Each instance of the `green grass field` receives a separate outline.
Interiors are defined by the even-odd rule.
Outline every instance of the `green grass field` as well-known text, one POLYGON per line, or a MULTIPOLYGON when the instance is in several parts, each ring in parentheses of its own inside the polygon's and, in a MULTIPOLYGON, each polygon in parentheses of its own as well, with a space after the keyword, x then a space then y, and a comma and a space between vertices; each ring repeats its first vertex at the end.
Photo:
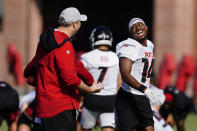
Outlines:
POLYGON ((197 113, 190 113, 186 120, 186 126, 185 124, 186 130, 187 131, 197 131, 197 113))
MULTIPOLYGON (((186 124, 185 122, 186 125, 185 124, 186 129, 186 131, 197 131, 197 113, 190 113, 187 118, 186 120, 186 124)), ((5 121, 4 120, 0 128, 0 131, 8 131, 7 125, 5 121)), ((95 127, 97 128, 93 129, 93 131, 101 131, 99 127, 95 127)), ((176 131, 176 127, 175 130, 176 131)))

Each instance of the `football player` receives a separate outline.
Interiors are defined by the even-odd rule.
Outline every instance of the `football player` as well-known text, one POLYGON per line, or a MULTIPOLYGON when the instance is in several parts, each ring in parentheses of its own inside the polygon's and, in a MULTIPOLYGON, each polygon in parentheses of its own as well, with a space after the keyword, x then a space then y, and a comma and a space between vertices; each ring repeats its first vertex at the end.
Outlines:
POLYGON ((112 46, 112 40, 113 40, 111 31, 107 28, 103 26, 99 26, 94 29, 93 30, 90 36, 90 42, 93 49, 93 50, 89 52, 82 55, 81 59, 85 67, 87 67, 87 68, 94 78, 95 81, 102 82, 104 86, 104 89, 100 92, 86 95, 84 99, 84 105, 82 111, 81 121, 82 127, 84 131, 89 130, 91 130, 95 125, 98 117, 100 124, 101 129, 102 127, 102 131, 113 131, 115 126, 114 119, 114 105, 115 99, 117 92, 118 87, 120 87, 121 79, 119 71, 119 65, 118 67, 119 61, 117 56, 114 52, 110 51, 110 47, 112 46))
POLYGON ((147 39, 147 35, 148 27, 142 19, 138 18, 133 18, 128 25, 129 29, 130 37, 125 40, 120 42, 116 47, 116 52, 119 58, 119 62, 120 72, 123 80, 122 85, 118 92, 115 104, 116 122, 116 126, 119 131, 130 131, 138 129, 148 131, 154 131, 153 113, 151 107, 150 102, 156 105, 161 105, 160 97, 161 93, 157 91, 153 90, 149 88, 150 84, 150 78, 152 70, 153 65, 155 58, 153 54, 154 45, 151 41, 147 39))
POLYGON ((19 96, 17 91, 13 88, 8 83, 4 81, 0 81, 0 126, 3 120, 6 120, 7 123, 9 127, 8 126, 9 130, 10 131, 16 131, 17 125, 17 117, 19 113, 18 111, 19 107, 18 109, 19 101, 19 96))
MULTIPOLYGON (((163 119, 169 120, 170 113, 171 114, 172 114, 174 120, 178 131, 185 131, 185 127, 184 124, 187 116, 191 110, 192 108, 192 101, 182 92, 177 89, 176 86, 167 86, 164 90, 164 91, 166 98, 165 102, 162 106, 160 110, 161 115, 165 118, 163 119)), ((171 123, 171 121, 168 122, 171 123)))
MULTIPOLYGON (((171 126, 172 125, 169 125, 161 115, 159 111, 161 107, 162 106, 156 106, 158 105, 151 104, 151 107, 153 111, 154 128, 154 131, 173 131, 173 130, 171 126)), ((163 90, 158 88, 158 87, 155 86, 151 84, 150 87, 150 88, 161 92, 162 93, 161 98, 162 105, 164 104, 165 100, 165 95, 163 90)))

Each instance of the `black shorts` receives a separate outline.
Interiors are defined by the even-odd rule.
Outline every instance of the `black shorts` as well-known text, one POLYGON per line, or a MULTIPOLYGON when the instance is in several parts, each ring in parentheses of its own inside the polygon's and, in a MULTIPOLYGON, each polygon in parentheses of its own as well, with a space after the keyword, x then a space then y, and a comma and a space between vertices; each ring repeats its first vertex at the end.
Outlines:
POLYGON ((49 118, 42 118, 41 120, 41 124, 35 123, 34 124, 33 131, 76 131, 76 110, 68 110, 64 111, 53 117, 49 118))
POLYGON ((21 124, 25 124, 29 126, 31 128, 33 124, 33 121, 27 117, 28 116, 24 113, 22 113, 19 118, 18 120, 18 124, 17 122, 18 126, 21 124))
POLYGON ((84 107, 85 107, 89 110, 96 112, 103 112, 107 113, 107 112, 109 113, 114 112, 114 106, 116 95, 98 95, 88 94, 85 96, 84 103, 84 107))
POLYGON ((154 126, 153 115, 153 114, 148 98, 145 96, 139 95, 135 95, 127 92, 120 88, 118 92, 117 97, 115 103, 115 118, 116 126, 119 130, 130 131, 133 129, 143 129, 148 126, 154 126))

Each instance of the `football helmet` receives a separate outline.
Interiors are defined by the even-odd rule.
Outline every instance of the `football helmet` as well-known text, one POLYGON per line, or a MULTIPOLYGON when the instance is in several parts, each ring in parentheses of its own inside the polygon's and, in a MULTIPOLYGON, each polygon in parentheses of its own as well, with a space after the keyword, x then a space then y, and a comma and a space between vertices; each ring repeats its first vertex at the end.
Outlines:
POLYGON ((164 93, 177 94, 179 93, 179 90, 175 87, 177 86, 173 86, 169 85, 165 87, 167 88, 164 89, 164 93))
POLYGON ((8 83, 4 81, 0 81, 0 88, 4 87, 7 88, 12 88, 8 83))
POLYGON ((99 26, 93 29, 89 38, 90 39, 90 43, 93 49, 95 46, 103 45, 106 45, 110 47, 112 46, 112 44, 113 38, 112 33, 107 27, 103 26, 99 26))

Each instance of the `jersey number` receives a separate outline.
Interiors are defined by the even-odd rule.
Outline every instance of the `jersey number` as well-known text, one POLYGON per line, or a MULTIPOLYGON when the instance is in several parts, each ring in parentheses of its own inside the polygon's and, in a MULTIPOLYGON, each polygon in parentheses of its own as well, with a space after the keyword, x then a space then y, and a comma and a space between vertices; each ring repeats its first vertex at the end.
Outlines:
POLYGON ((149 63, 148 59, 144 58, 143 57, 142 62, 144 62, 144 69, 143 70, 141 82, 145 82, 146 80, 146 78, 150 78, 151 77, 152 67, 154 63, 154 59, 152 59, 150 68, 148 70, 149 64, 149 63))
POLYGON ((98 82, 102 82, 103 81, 108 68, 109 67, 99 67, 100 70, 101 68, 101 72, 98 79, 98 82))

